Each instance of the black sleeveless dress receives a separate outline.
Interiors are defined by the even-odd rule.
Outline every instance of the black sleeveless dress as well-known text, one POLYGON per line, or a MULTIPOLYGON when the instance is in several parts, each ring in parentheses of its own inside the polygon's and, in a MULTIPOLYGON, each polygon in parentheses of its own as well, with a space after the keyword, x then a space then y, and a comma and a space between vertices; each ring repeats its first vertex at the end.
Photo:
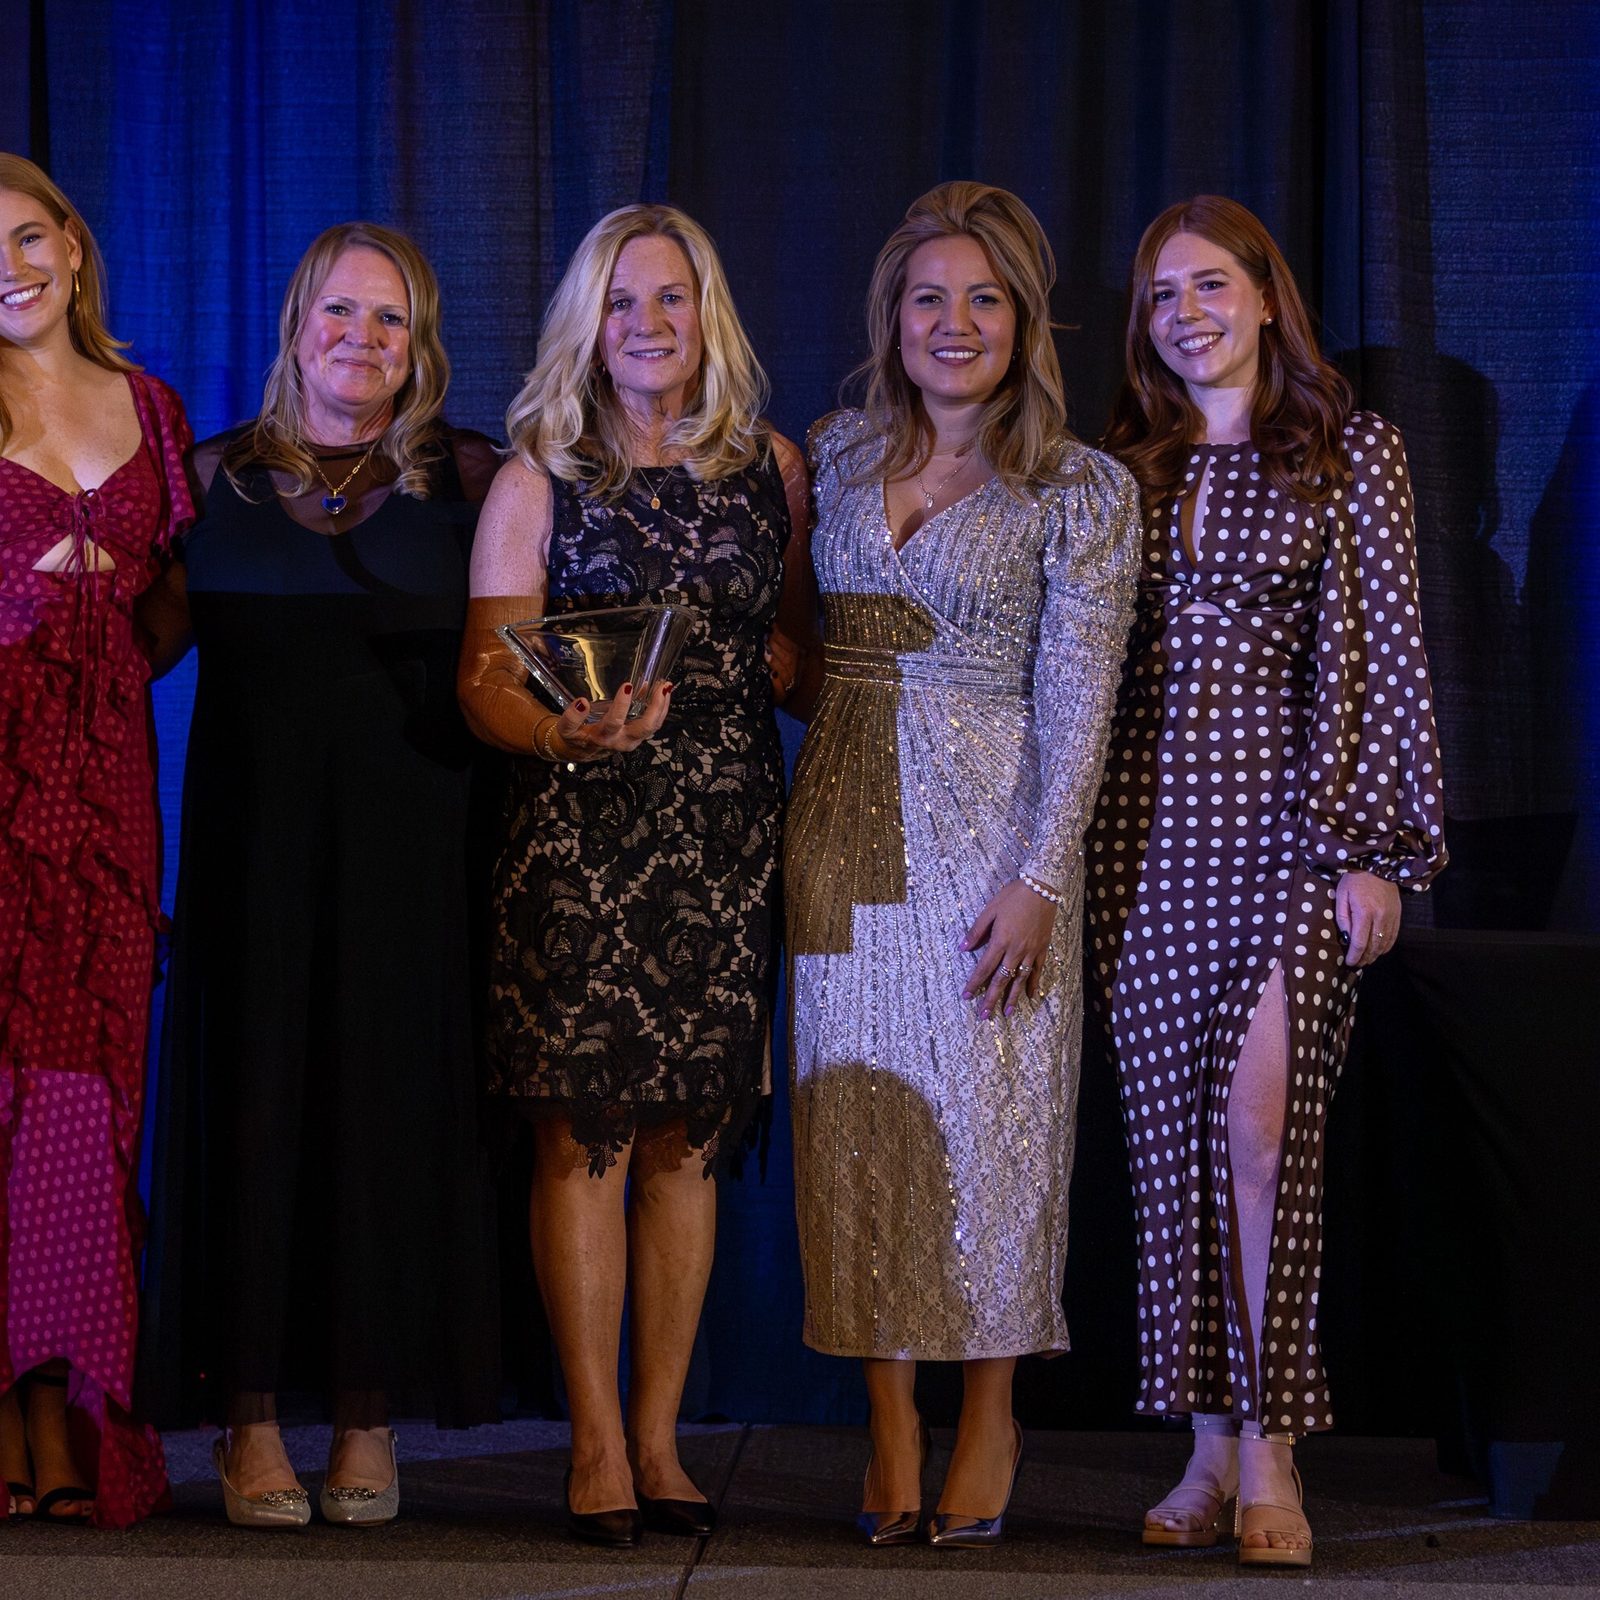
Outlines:
POLYGON ((640 469, 617 502, 605 504, 556 479, 548 569, 551 612, 655 601, 684 603, 698 613, 679 665, 668 719, 658 735, 632 752, 572 765, 525 757, 515 761, 507 843, 496 874, 488 1047, 492 1091, 533 1115, 553 1109, 567 1115, 598 1176, 637 1129, 681 1120, 708 1165, 734 1149, 768 1082, 771 999, 777 941, 777 884, 783 784, 781 750, 763 651, 778 602, 789 519, 779 468, 771 456, 748 469, 702 484, 680 469, 640 469))
POLYGON ((145 1367, 163 1422, 219 1416, 228 1391, 385 1391, 394 1410, 462 1426, 498 1417, 498 1336, 491 1216, 478 1134, 469 975, 468 810, 476 748, 457 712, 454 681, 477 507, 465 500, 454 458, 445 458, 426 501, 392 492, 366 520, 328 537, 295 522, 262 479, 244 499, 218 470, 184 553, 199 669, 186 772, 175 934, 159 1081, 155 1230, 148 1274, 145 1367))

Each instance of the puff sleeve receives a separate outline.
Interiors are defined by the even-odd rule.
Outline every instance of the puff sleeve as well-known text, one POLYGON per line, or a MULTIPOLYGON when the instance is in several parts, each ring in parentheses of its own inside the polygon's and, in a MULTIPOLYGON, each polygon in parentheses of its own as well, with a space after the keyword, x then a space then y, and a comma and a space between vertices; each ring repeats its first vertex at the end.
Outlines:
POLYGON ((1355 413, 1345 430, 1354 476, 1329 518, 1329 545, 1321 577, 1301 833, 1303 858, 1310 869, 1330 878, 1348 870, 1368 871, 1410 889, 1424 889, 1445 863, 1441 769, 1430 676, 1421 633, 1412 491, 1403 442, 1396 428, 1372 414, 1355 413))

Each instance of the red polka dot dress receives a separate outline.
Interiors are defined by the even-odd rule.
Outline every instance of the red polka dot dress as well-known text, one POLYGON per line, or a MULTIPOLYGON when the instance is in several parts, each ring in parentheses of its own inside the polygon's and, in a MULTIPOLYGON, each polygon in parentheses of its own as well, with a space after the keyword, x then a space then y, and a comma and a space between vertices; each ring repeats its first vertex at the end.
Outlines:
POLYGON ((1344 965, 1333 908, 1339 873, 1356 867, 1418 890, 1444 865, 1439 755, 1419 616, 1410 483, 1400 434, 1374 414, 1354 413, 1344 432, 1354 477, 1330 505, 1306 506, 1270 488, 1249 445, 1201 446, 1190 455, 1182 492, 1156 505, 1147 529, 1139 611, 1098 811, 1087 842, 1091 953, 1117 1055, 1139 1230, 1141 1382, 1138 1410, 1152 1414, 1231 1413, 1275 1431, 1312 1432, 1333 1422, 1318 1334, 1324 1122, 1348 1038, 1358 972, 1344 965), (1262 1330, 1246 1326, 1227 1147, 1227 1094, 1245 1035, 1275 963, 1283 966, 1290 1038, 1288 1102, 1262 1330), (1193 553, 1179 529, 1184 500, 1204 489, 1206 509, 1193 553))
POLYGON ((143 432, 139 450, 96 489, 72 494, 13 461, 0 458, 0 1393, 32 1367, 63 1356, 71 1365, 70 1397, 101 1429, 98 1461, 80 1460, 97 1492, 95 1522, 123 1527, 162 1505, 168 1493, 159 1439, 130 1416, 137 1306, 135 1260, 142 1222, 135 1181, 142 1102, 144 1050, 159 912, 159 838, 147 708, 148 666, 135 641, 131 606, 155 575, 172 537, 193 518, 181 461, 191 439, 179 400, 165 385, 140 374, 128 375, 143 432), (72 553, 58 570, 38 570, 38 563, 66 539, 72 553))

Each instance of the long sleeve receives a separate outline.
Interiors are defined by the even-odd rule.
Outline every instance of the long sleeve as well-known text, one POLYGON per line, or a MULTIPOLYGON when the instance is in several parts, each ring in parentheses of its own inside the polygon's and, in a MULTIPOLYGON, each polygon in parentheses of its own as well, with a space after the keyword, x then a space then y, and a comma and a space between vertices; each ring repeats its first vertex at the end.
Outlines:
POLYGON ((1140 500, 1136 484, 1126 469, 1105 455, 1089 453, 1082 479, 1050 495, 1047 512, 1054 520, 1044 551, 1045 596, 1034 675, 1034 698, 1040 766, 1040 809, 1024 871, 1050 885, 1063 886, 1089 820, 1101 780, 1110 722, 1132 622, 1141 543, 1140 500))
POLYGON ((1412 493, 1402 438, 1394 427, 1371 414, 1357 413, 1345 429, 1355 477, 1330 524, 1319 598, 1316 659, 1302 815, 1302 846, 1307 866, 1327 877, 1348 870, 1367 870, 1407 888, 1423 889, 1445 864, 1441 770, 1430 679, 1421 632, 1412 493))

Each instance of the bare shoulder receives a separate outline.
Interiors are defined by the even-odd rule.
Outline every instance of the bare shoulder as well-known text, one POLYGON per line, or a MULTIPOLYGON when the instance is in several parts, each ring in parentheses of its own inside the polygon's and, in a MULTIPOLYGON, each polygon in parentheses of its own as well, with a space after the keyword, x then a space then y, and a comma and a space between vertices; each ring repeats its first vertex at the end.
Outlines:
POLYGON ((781 473, 787 479, 798 469, 803 469, 804 457, 798 446, 786 436, 775 430, 770 430, 769 435, 771 447, 781 473))
POLYGON ((542 470, 529 467, 520 457, 514 455, 500 464, 491 484, 489 499, 491 507, 527 510, 534 507, 547 508, 551 499, 551 487, 548 474, 542 470))

